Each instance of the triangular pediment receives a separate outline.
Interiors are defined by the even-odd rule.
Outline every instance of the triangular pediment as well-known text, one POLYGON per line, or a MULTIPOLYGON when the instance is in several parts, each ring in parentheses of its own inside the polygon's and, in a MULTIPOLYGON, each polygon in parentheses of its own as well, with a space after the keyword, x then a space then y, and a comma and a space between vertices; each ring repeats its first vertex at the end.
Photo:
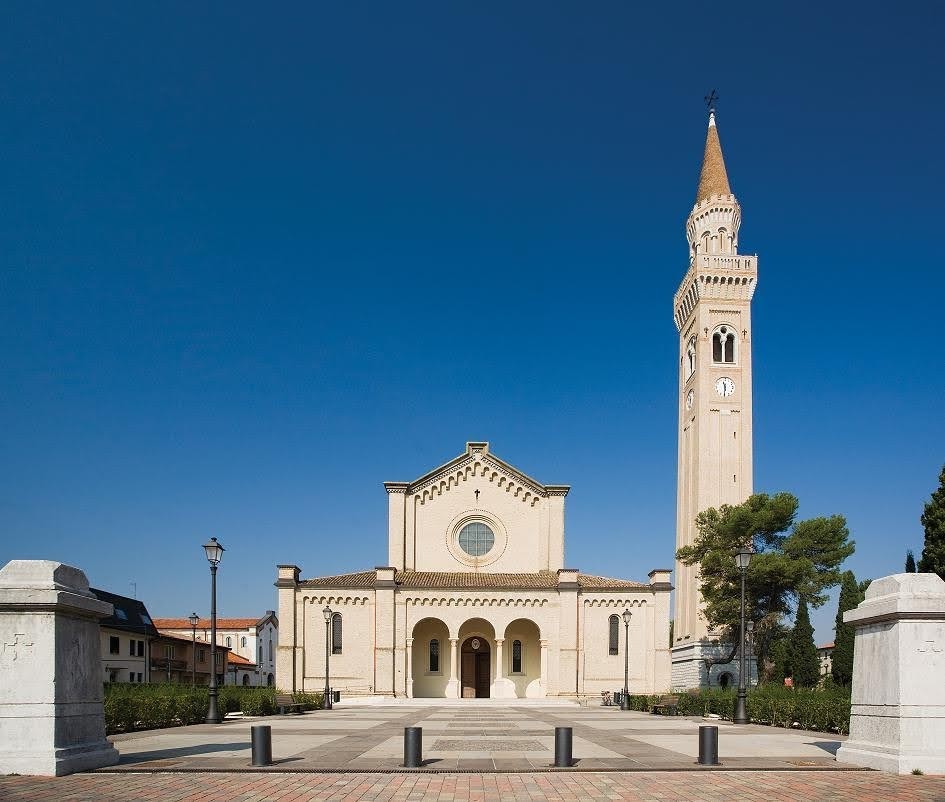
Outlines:
POLYGON ((395 490, 419 497, 421 501, 443 492, 473 476, 484 476, 526 501, 534 502, 550 495, 566 495, 570 488, 565 485, 544 485, 490 452, 488 442, 467 442, 465 452, 410 483, 386 482, 385 486, 390 493, 395 490))

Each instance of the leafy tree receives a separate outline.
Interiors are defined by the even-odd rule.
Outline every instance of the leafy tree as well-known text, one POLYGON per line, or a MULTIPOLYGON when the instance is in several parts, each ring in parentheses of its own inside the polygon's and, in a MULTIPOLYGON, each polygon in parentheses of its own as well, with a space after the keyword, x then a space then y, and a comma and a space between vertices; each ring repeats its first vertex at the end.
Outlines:
POLYGON ((916 564, 912 550, 907 550, 905 565, 905 573, 916 573, 916 564))
MULTIPOLYGON (((711 508, 699 514, 696 519, 698 534, 693 544, 679 549, 676 557, 686 565, 699 565, 700 588, 704 601, 704 614, 710 627, 720 630, 728 643, 737 643, 740 607, 740 572, 733 557, 734 552, 746 545, 755 551, 746 576, 746 604, 748 617, 754 621, 759 664, 766 667, 769 649, 783 617, 792 613, 799 598, 803 596, 812 607, 819 607, 827 600, 827 589, 838 584, 841 578, 840 564, 855 550, 844 517, 837 515, 796 522, 798 500, 788 492, 774 495, 755 494, 740 505, 711 508)), ((731 655, 714 658, 710 663, 730 662, 736 652, 733 648, 731 655)))
POLYGON ((939 476, 939 487, 933 492, 929 502, 924 507, 924 511, 920 519, 925 531, 925 539, 923 551, 918 566, 919 572, 934 572, 945 580, 945 466, 939 476))
POLYGON ((813 687, 818 684, 820 677, 820 663, 814 638, 813 628, 810 621, 808 607, 805 599, 801 597, 798 605, 794 626, 789 637, 787 650, 790 672, 796 687, 813 687))
POLYGON ((854 629, 851 625, 843 623, 843 614, 847 611, 855 608, 863 599, 863 595, 852 571, 846 571, 843 575, 838 603, 838 609, 835 624, 835 643, 832 655, 832 678, 838 685, 849 685, 852 679, 853 661, 854 629))

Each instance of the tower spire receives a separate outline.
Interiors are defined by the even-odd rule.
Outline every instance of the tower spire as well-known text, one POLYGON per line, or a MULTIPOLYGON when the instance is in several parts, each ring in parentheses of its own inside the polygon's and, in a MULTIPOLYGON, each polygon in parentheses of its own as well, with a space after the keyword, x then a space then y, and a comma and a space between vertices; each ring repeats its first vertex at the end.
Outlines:
POLYGON ((696 199, 696 204, 716 195, 731 195, 731 191, 726 170, 716 123, 714 104, 709 109, 709 121, 703 161, 696 199))

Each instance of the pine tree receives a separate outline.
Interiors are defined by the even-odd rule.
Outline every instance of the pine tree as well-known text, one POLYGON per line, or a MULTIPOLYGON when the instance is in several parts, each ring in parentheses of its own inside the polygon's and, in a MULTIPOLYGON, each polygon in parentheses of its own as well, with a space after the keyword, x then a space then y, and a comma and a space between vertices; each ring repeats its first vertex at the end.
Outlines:
POLYGON ((916 573, 916 564, 912 550, 907 550, 905 565, 905 573, 916 573))
POLYGON ((854 626, 843 623, 843 614, 847 611, 853 609, 861 602, 863 597, 854 575, 852 571, 846 571, 843 575, 839 597, 837 614, 835 624, 835 634, 834 647, 832 655, 832 675, 834 682, 840 685, 848 685, 852 679, 854 642, 854 626))
POLYGON ((930 501, 925 505, 923 513, 920 519, 925 531, 925 539, 923 551, 918 566, 919 572, 934 572, 945 580, 945 466, 939 475, 939 486, 932 494, 930 501))
POLYGON ((798 604, 794 627, 791 633, 788 645, 789 660, 795 687, 813 687, 818 684, 820 677, 820 663, 813 637, 813 629, 810 621, 807 601, 802 597, 798 604))

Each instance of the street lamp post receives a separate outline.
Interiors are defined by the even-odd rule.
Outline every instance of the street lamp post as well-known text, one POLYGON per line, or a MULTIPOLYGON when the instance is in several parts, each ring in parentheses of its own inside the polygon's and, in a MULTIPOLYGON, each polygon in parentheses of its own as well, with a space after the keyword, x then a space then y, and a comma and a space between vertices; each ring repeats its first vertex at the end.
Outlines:
POLYGON ((743 547, 735 555, 736 562, 741 574, 740 629, 739 652, 740 656, 739 673, 739 682, 733 717, 733 724, 748 724, 745 676, 745 632, 746 628, 745 613, 745 584, 747 570, 753 553, 747 548, 743 547))
POLYGON ((625 607, 622 616, 625 626, 625 672, 623 692, 621 702, 621 710, 630 710, 629 695, 629 625, 632 615, 630 609, 625 607))
POLYGON ((192 627, 192 688, 196 689, 196 662, 197 658, 196 649, 196 626, 199 620, 199 616, 194 612, 188 617, 192 627))
POLYGON ((218 564, 222 558, 224 547, 217 542, 216 538, 212 537, 208 543, 204 544, 207 559, 210 564, 211 578, 211 609, 210 613, 211 629, 210 655, 209 706, 205 723, 212 724, 222 723, 222 717, 219 712, 216 667, 216 577, 218 564))
POLYGON ((329 682, 329 666, 330 644, 330 628, 333 612, 327 605, 323 610, 326 627, 325 650, 325 682, 323 704, 323 709, 331 709, 331 704, 329 682))
POLYGON ((754 622, 750 619, 746 624, 748 647, 749 660, 747 685, 750 690, 751 684, 751 660, 754 656, 753 644, 754 622))

